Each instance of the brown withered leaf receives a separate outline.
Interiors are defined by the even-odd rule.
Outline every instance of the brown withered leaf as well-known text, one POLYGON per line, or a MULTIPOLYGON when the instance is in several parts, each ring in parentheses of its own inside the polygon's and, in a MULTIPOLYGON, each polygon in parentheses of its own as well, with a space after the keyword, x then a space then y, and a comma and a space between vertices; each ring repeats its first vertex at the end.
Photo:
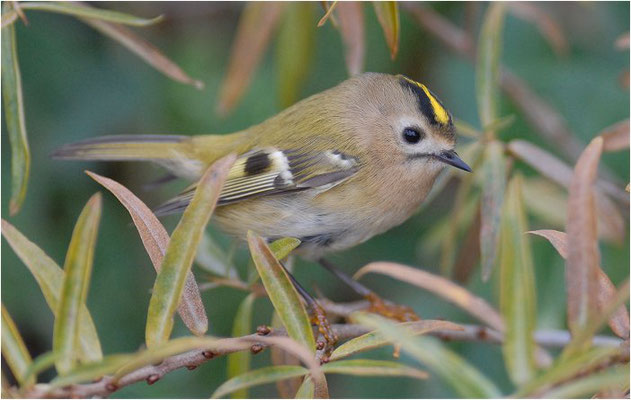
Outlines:
POLYGON ((501 317, 498 312, 483 299, 474 295, 469 291, 445 278, 430 273, 419 269, 399 264, 387 262, 373 262, 363 267, 355 273, 354 278, 355 280, 368 273, 379 273, 416 286, 431 292, 453 303, 481 321, 487 324, 491 327, 500 331, 504 331, 504 324, 501 317))
POLYGON ((569 191, 567 228, 569 253, 566 265, 566 281, 568 325, 571 333, 575 335, 584 329, 590 318, 596 314, 597 310, 598 286, 598 278, 597 269, 600 263, 600 255, 598 246, 596 208, 593 188, 604 140, 600 137, 596 137, 587 147, 580 157, 575 167, 569 191))
POLYGON ((336 10, 339 21, 339 29, 345 49, 345 60, 348 71, 351 76, 356 75, 362 72, 364 67, 365 44, 364 21, 363 3, 352 1, 338 3, 336 10))
POLYGON ((453 268, 452 276, 455 281, 464 284, 468 282, 479 260, 480 252, 480 209, 478 206, 473 222, 470 227, 463 243, 459 250, 458 255, 453 268))
MULTIPOLYGON (((130 214, 156 272, 159 271, 170 239, 167 231, 150 209, 128 189, 114 180, 86 171, 89 176, 110 191, 117 198, 130 214)), ((178 307, 178 313, 189 330, 195 334, 202 335, 208 330, 208 321, 206 312, 201 298, 199 288, 191 271, 187 275, 181 301, 178 307)))
POLYGON ((615 44, 616 49, 617 49, 621 51, 628 50, 630 46, 630 39, 629 32, 628 32, 621 35, 616 39, 615 44))
POLYGON ((629 148, 630 140, 630 120, 627 119, 605 128, 599 135, 603 138, 603 151, 617 151, 629 148))
MULTIPOLYGON (((553 230, 536 230, 527 232, 546 238, 555 248, 562 258, 567 259, 569 252, 567 234, 564 232, 553 230)), ((599 310, 602 311, 606 305, 612 301, 616 293, 616 288, 600 266, 598 268, 598 283, 599 289, 597 298, 599 310)), ((629 323, 630 325, 629 315, 626 306, 622 305, 614 312, 609 320, 609 326, 615 334, 624 339, 629 338, 629 323)))
MULTIPOLYGON (((550 153, 533 144, 523 140, 513 140, 507 146, 508 150, 515 156, 520 159, 545 176, 562 186, 569 188, 572 178, 572 170, 568 165, 550 153)), ((615 242, 621 242, 625 235, 625 222, 623 217, 618 208, 609 197, 604 194, 603 191, 618 198, 622 197, 617 192, 619 188, 612 188, 610 183, 599 179, 595 196, 597 208, 597 213, 599 221, 598 228, 602 236, 615 242)))
POLYGON ((569 253, 567 245, 567 234, 564 232, 548 229, 544 229, 540 230, 536 230, 526 232, 528 233, 543 237, 549 241, 561 256, 563 259, 567 259, 569 253))
POLYGON ((176 64, 164 55, 160 50, 150 43, 137 35, 130 29, 122 25, 95 19, 84 18, 80 18, 80 20, 105 35, 116 41, 141 58, 154 68, 175 81, 190 85, 199 90, 204 89, 204 83, 189 76, 176 64))
POLYGON ((528 2, 509 2, 509 9, 514 15, 528 22, 535 24, 543 36, 549 43, 556 53, 560 56, 567 54, 569 48, 567 40, 558 22, 547 12, 541 8, 540 3, 528 2))
POLYGON ((220 115, 226 115, 233 109, 240 99, 248 85, 257 66, 270 41, 271 37, 279 22, 284 5, 277 2, 251 2, 246 5, 240 18, 236 36, 232 48, 227 72, 221 86, 217 111, 220 115))

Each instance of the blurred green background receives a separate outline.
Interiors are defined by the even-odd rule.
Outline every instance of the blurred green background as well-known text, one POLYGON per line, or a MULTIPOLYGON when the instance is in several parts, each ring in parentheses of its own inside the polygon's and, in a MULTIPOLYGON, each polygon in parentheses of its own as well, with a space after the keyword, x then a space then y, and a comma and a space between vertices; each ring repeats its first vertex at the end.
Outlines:
MULTIPOLYGON (((279 82, 273 41, 242 100, 233 113, 222 120, 215 113, 219 85, 225 73, 242 3, 155 3, 100 3, 96 6, 149 17, 164 13, 167 20, 156 26, 134 30, 159 48, 190 75, 206 83, 203 91, 169 80, 116 43, 71 17, 38 12, 28 12, 29 26, 17 22, 17 36, 27 124, 32 154, 32 165, 28 193, 22 210, 16 217, 7 217, 10 188, 10 150, 6 134, 2 134, 2 215, 62 265, 74 223, 90 194, 103 189, 82 172, 86 168, 123 183, 152 207, 177 193, 184 184, 176 183, 148 192, 142 184, 161 176, 159 168, 139 163, 89 163, 53 161, 47 155, 64 143, 101 135, 155 133, 192 135, 231 132, 259 122, 281 110, 277 96, 279 82)), ((534 26, 509 14, 505 22, 503 61, 566 118, 570 127, 585 144, 604 127, 629 117, 629 91, 618 83, 620 72, 629 68, 629 52, 614 49, 614 39, 629 30, 629 2, 602 2, 594 3, 548 3, 540 5, 558 20, 569 40, 570 50, 564 58, 556 55, 534 26)), ((144 342, 145 317, 155 273, 125 209, 108 193, 104 193, 104 206, 88 303, 106 354, 136 351, 144 342)), ((479 128, 473 65, 453 53, 415 23, 407 13, 401 12, 401 39, 399 55, 393 62, 372 8, 366 6, 366 71, 404 73, 427 84, 439 96, 455 117, 479 128)), ((418 251, 433 224, 450 212, 457 181, 450 184, 435 200, 405 224, 331 259, 350 273, 371 260, 396 261, 438 273, 439 252, 418 251)), ((32 276, 3 239, 2 244, 2 301, 16 321, 33 357, 51 349, 53 318, 32 276)), ((564 262, 543 239, 531 238, 536 268, 538 299, 538 328, 565 328, 564 262)), ((178 370, 151 386, 141 383, 117 391, 112 397, 208 397, 226 377, 226 357, 210 361, 193 371, 178 370)), ((419 380, 330 376, 329 384, 332 397, 451 397, 455 395, 439 379, 419 380)), ((301 98, 333 86, 347 77, 340 35, 329 23, 317 30, 313 56, 301 98)), ((422 317, 474 323, 467 314, 427 293, 388 278, 371 276, 362 281, 387 299, 412 306, 422 317)), ((505 391, 510 390, 499 346, 475 343, 451 343, 447 344, 480 369, 505 391)), ((234 314, 245 292, 222 288, 202 293, 211 323, 210 334, 229 336, 234 314)), ((299 261, 295 269, 297 278, 309 289, 315 285, 336 302, 355 300, 353 294, 316 265, 299 261)), ((624 245, 602 244, 602 264, 616 285, 629 273, 628 225, 624 245)), ((501 134, 502 139, 521 138, 538 143, 556 154, 562 154, 539 137, 510 102, 502 98, 502 115, 515 114, 515 123, 501 134)), ((629 151, 604 154, 603 161, 621 182, 629 182, 629 151)), ((438 3, 431 6, 461 27, 465 23, 463 3, 438 3)), ((482 283, 477 269, 467 287, 497 305, 495 283, 482 283)), ((267 299, 257 299, 254 325, 269 322, 271 307, 267 299)), ((253 389, 252 396, 277 397, 272 385, 253 389)), ((254 357, 253 367, 269 364, 269 351, 254 357)), ((313 3, 313 30, 322 13, 319 3, 313 3)), ((231 241, 211 227, 214 238, 227 247, 231 241)), ((169 231, 177 224, 177 215, 163 219, 169 231)), ((531 217, 530 229, 549 227, 531 217)), ((187 334, 179 319, 173 336, 187 334)), ((241 245, 237 259, 246 260, 247 252, 241 245)), ((373 352, 388 357, 391 347, 373 352)), ((518 163, 527 176, 535 172, 518 163)), ((487 6, 482 4, 477 24, 487 6)))

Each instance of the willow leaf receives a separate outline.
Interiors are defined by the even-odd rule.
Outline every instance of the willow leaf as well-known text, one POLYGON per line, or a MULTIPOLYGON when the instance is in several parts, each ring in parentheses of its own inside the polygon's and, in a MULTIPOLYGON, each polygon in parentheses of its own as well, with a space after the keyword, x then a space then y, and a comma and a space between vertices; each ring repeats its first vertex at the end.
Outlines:
POLYGON ((16 379, 20 385, 30 385, 36 383, 33 376, 27 377, 26 373, 29 367, 32 363, 32 359, 15 323, 3 303, 1 307, 2 323, 2 333, 1 338, 2 350, 2 354, 16 379))
POLYGON ((248 372, 232 378, 228 380, 218 387, 211 397, 216 398, 224 397, 227 394, 246 389, 250 387, 268 383, 272 383, 281 380, 307 375, 309 372, 306 368, 299 366, 270 366, 248 372))
POLYGON ((300 92, 304 85, 313 57, 316 31, 311 27, 314 19, 313 4, 309 2, 292 2, 287 4, 283 22, 280 27, 276 44, 276 64, 279 87, 279 95, 281 108, 287 108, 299 99, 300 92))
POLYGON ((304 345, 313 352, 315 352, 315 342, 311 325, 306 311, 294 286, 285 270, 275 257, 263 239, 248 231, 248 242, 251 254, 264 286, 272 303, 288 333, 288 335, 299 343, 304 345))
MULTIPOLYGON (((235 316, 232 332, 232 337, 238 337, 250 334, 252 330, 252 310, 254 301, 256 297, 254 294, 249 294, 242 302, 239 307, 235 316)), ((227 356, 227 375, 229 379, 242 375, 250 370, 251 356, 251 352, 235 352, 227 356)), ((250 397, 246 388, 233 391, 231 398, 246 398, 250 397)))
POLYGON ((163 17, 159 16, 151 19, 147 19, 134 16, 117 11, 101 9, 90 7, 73 2, 40 2, 34 1, 21 3, 20 6, 23 10, 32 10, 43 11, 71 15, 76 17, 89 18, 122 24, 136 26, 147 26, 155 24, 162 21, 163 17))
POLYGON ((400 345, 402 350, 408 353, 420 362, 426 365, 436 373, 462 397, 469 398, 496 398, 501 396, 499 389, 477 369, 468 363, 457 354, 448 349, 435 339, 422 336, 416 338, 405 328, 381 317, 364 313, 356 313, 351 315, 351 319, 361 324, 375 329, 391 341, 400 345))
POLYGON ((395 59, 398 52, 399 44, 400 26, 398 5, 396 1, 374 1, 373 4, 377 18, 383 30, 386 42, 390 50, 391 59, 395 59))
POLYGON ((79 354, 79 315, 81 307, 86 302, 92 268, 95 247, 102 206, 102 199, 100 193, 96 193, 90 199, 82 211, 74 228, 64 264, 64 277, 54 325, 53 338, 53 350, 59 357, 55 364, 59 373, 64 374, 71 370, 76 364, 79 354))
POLYGON ((419 379, 425 379, 429 376, 427 373, 418 369, 410 367, 400 363, 391 361, 383 360, 355 359, 353 360, 344 360, 328 363, 323 365, 322 369, 325 374, 340 374, 358 376, 396 376, 409 377, 419 379))
MULTIPOLYGON (((128 189, 114 180, 86 171, 88 175, 113 193, 130 214, 139 235, 156 271, 159 271, 165 253, 169 242, 169 237, 167 231, 149 208, 128 189)), ((208 329, 208 320, 198 286, 191 271, 187 275, 181 301, 178 307, 178 311, 183 321, 192 333, 202 336, 208 329)))
POLYGON ((521 190, 522 181, 521 176, 516 176, 511 181, 509 185, 502 215, 501 228, 500 263, 500 310, 505 323, 505 339, 502 345, 503 354, 509 375, 514 383, 522 384, 532 379, 535 369, 535 343, 534 339, 536 308, 536 298, 534 273, 532 259, 532 254, 528 238, 524 233, 528 231, 521 190))
POLYGON ((487 281, 491 275, 493 267, 495 266, 499 242, 500 219, 506 183, 506 179, 505 160, 503 154, 503 147, 501 143, 497 141, 493 141, 487 145, 486 152, 486 156, 483 165, 483 177, 481 211, 480 244, 480 253, 482 269, 482 280, 487 281))
MULTIPOLYGON (((10 25, 3 28, 1 37, 2 59, 1 65, 2 85, 2 94, 5 111, 5 117, 11 150, 11 196, 9 206, 9 215, 15 215, 20 209, 25 198, 30 170, 30 155, 25 122, 21 77, 18 60, 15 26, 10 25)), ((2 6, 3 14, 9 7, 8 2, 4 2, 2 6)))
MULTIPOLYGON (((64 277, 64 271, 46 254, 40 248, 25 237, 14 227, 6 221, 2 219, 2 234, 20 259, 25 264, 36 280, 53 315, 57 316, 57 310, 64 277)), ((98 361, 103 357, 99 339, 92 319, 86 306, 82 303, 80 311, 79 336, 81 348, 81 360, 85 362, 98 361)))
POLYGON ((173 328, 173 317, 183 292, 186 279, 190 270, 198 247, 207 224, 214 209, 229 170, 236 158, 234 154, 230 154, 214 163, 204 174, 200 180, 190 203, 184 212, 180 221, 173 232, 154 285, 149 307, 145 334, 148 348, 157 346, 167 341, 173 328))
POLYGON ((498 116, 497 104, 499 95, 500 67, 500 63, 502 43, 502 32, 504 16, 504 5, 501 3, 490 3, 489 7, 484 18, 479 37, 478 46, 476 72, 476 87, 478 107, 482 126, 485 131, 493 123, 494 123, 498 116))
MULTIPOLYGON (((391 343, 385 336, 378 332, 370 332, 347 341, 336 348, 330 356, 331 361, 342 359, 359 352, 365 351, 384 346, 391 343)), ((423 320, 402 324, 414 335, 420 335, 437 330, 463 330, 459 325, 447 321, 431 320, 423 320)))

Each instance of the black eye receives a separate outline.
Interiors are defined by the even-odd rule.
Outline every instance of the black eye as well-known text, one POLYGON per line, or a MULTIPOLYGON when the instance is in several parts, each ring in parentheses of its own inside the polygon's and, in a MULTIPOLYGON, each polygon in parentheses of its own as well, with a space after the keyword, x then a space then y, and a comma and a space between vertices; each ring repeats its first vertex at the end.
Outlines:
POLYGON ((403 132, 403 137, 406 142, 411 144, 415 144, 419 142, 420 142, 423 137, 422 133, 420 132, 418 128, 406 127, 403 132))

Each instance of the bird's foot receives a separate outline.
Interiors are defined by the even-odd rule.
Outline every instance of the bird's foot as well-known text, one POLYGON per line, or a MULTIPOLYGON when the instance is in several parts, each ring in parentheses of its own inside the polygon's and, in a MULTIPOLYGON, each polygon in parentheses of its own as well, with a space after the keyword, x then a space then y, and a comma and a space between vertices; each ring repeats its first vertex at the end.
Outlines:
POLYGON ((368 311, 381 315, 387 318, 402 322, 406 322, 417 321, 421 319, 410 307, 397 304, 387 301, 385 301, 378 296, 373 291, 364 297, 369 301, 370 305, 368 311))
POLYGON ((317 326, 318 330, 318 334, 316 334, 316 343, 318 354, 322 354, 321 359, 322 362, 327 362, 329 356, 333 350, 338 338, 333 330, 324 310, 316 301, 309 307, 311 323, 317 326))

